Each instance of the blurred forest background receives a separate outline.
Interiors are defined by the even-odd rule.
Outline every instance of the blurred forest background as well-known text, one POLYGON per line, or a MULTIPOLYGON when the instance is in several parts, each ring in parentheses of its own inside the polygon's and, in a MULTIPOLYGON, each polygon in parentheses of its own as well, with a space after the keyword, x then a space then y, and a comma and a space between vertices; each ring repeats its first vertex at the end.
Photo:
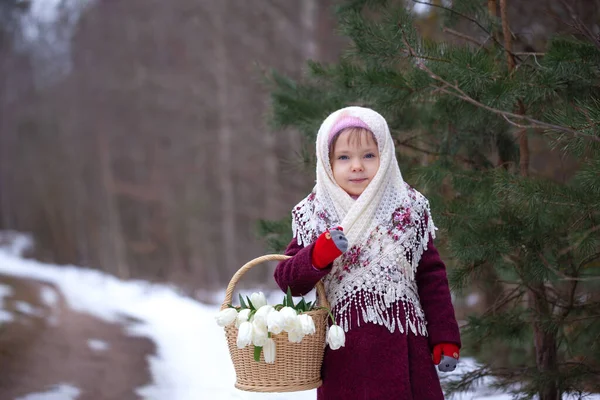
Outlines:
POLYGON ((181 0, 175 1, 0 1, 0 228, 33 233, 37 244, 36 258, 61 264, 68 263, 101 269, 123 278, 139 278, 173 282, 188 290, 223 285, 244 262, 266 251, 255 230, 259 218, 282 218, 310 186, 311 176, 301 174, 293 165, 300 137, 293 132, 275 132, 267 127, 268 95, 264 73, 271 68, 299 77, 306 59, 333 61, 340 53, 344 40, 335 35, 331 1, 264 1, 258 2, 181 0))
MULTIPOLYGON (((0 0, 0 228, 33 233, 37 246, 34 257, 46 261, 95 267, 121 277, 173 282, 186 290, 222 286, 244 262, 267 251, 264 241, 257 236, 257 220, 283 218, 312 185, 313 172, 301 164, 301 136, 296 130, 274 130, 269 125, 269 90, 264 73, 271 69, 292 77, 301 77, 308 59, 326 62, 335 61, 343 53, 348 40, 337 33, 332 0, 290 0, 250 2, 182 0, 167 2, 154 0, 82 1, 0 0)), ((508 6, 516 51, 536 51, 544 46, 550 35, 566 27, 560 20, 566 11, 561 0, 509 1, 508 6)), ((438 29, 437 15, 418 2, 408 1, 407 6, 415 9, 423 36, 461 40, 438 29)), ((597 32, 599 12, 598 1, 568 1, 569 9, 597 32)), ((552 168, 556 161, 543 156, 531 155, 535 169, 552 168)), ((255 279, 271 279, 267 272, 255 279)), ((464 25, 466 34, 474 27, 464 25)))

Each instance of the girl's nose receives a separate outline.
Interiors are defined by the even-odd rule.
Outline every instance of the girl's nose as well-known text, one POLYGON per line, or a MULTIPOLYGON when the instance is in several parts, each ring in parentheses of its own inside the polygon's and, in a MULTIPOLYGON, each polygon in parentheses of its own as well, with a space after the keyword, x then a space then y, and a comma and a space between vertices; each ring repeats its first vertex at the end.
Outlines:
POLYGON ((363 166, 360 160, 354 160, 351 166, 353 172, 358 172, 363 170, 363 166))

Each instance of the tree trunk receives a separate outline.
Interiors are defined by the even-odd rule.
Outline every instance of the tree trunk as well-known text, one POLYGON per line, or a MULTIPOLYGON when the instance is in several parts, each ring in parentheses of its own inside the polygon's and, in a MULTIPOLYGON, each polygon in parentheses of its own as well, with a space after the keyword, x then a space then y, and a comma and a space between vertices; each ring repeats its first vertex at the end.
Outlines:
MULTIPOLYGON (((544 283, 536 283, 527 289, 530 301, 530 305, 534 312, 533 322, 534 342, 536 354, 536 362, 538 370, 543 374, 552 376, 550 380, 545 380, 539 390, 540 400, 560 400, 561 396, 557 382, 557 373, 558 369, 557 358, 557 343, 556 332, 544 328, 541 318, 550 318, 551 310, 545 292, 544 283)), ((504 40, 508 71, 512 72, 515 68, 515 59, 512 50, 512 36, 507 15, 507 0, 500 0, 500 7, 504 40)), ((530 153, 526 128, 520 128, 516 135, 519 141, 520 174, 524 178, 529 177, 529 159, 530 153)), ((517 113, 524 115, 526 110, 523 100, 519 99, 517 105, 517 113)))
POLYGON ((218 138, 218 163, 215 167, 221 196, 221 233, 224 264, 229 267, 236 264, 236 248, 235 207, 234 191, 232 171, 232 165, 240 160, 233 157, 232 150, 233 140, 229 114, 235 111, 228 108, 228 63, 226 37, 227 33, 226 26, 226 18, 227 13, 226 6, 227 2, 221 2, 217 8, 215 22, 216 30, 215 34, 216 56, 216 75, 217 87, 216 98, 218 106, 219 121, 218 138))
POLYGON ((557 356, 557 334, 555 330, 550 331, 542 326, 541 317, 550 317, 550 311, 547 300, 544 295, 545 289, 543 284, 540 283, 529 289, 529 295, 530 305, 534 312, 535 316, 533 324, 536 359, 536 363, 538 370, 546 375, 551 375, 552 379, 545 381, 544 385, 540 388, 539 395, 540 400, 559 400, 562 398, 557 382, 558 371, 557 356))

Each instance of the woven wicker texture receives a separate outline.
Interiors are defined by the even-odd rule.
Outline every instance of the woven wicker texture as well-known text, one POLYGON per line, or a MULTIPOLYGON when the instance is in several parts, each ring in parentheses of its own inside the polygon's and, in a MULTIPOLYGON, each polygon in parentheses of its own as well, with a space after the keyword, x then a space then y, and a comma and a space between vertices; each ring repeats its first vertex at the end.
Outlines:
MULTIPOLYGON (((319 387, 322 383, 320 375, 326 339, 328 310, 317 310, 306 313, 313 318, 316 330, 314 334, 305 336, 300 343, 289 343, 286 332, 272 336, 276 345, 276 355, 274 364, 266 364, 262 352, 260 362, 253 360, 254 346, 251 345, 239 350, 236 344, 238 329, 234 326, 225 327, 225 333, 230 353, 236 374, 236 380, 235 387, 241 390, 256 392, 287 392, 307 390, 319 387)), ((286 260, 289 256, 274 254, 259 257, 250 261, 237 271, 229 283, 221 309, 226 308, 228 304, 232 304, 232 297, 236 284, 245 272, 257 265, 269 261, 286 260)), ((323 307, 330 308, 326 298, 323 283, 316 284, 318 305, 323 307)))

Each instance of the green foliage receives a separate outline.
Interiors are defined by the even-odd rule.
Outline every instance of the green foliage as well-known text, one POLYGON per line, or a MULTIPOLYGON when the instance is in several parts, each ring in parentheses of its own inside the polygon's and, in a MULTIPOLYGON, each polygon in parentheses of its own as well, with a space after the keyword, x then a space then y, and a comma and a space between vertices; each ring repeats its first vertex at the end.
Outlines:
POLYGON ((276 221, 263 220, 259 220, 257 224, 257 234, 265 240, 268 250, 277 253, 283 252, 291 240, 292 238, 292 233, 290 228, 291 224, 291 215, 288 218, 276 221))
POLYGON ((306 302, 303 296, 300 301, 296 304, 294 303, 291 291, 292 290, 288 287, 287 291, 282 303, 281 307, 275 306, 276 310, 285 307, 291 307, 298 311, 296 312, 302 313, 314 310, 316 307, 316 302, 306 302))
MULTIPOLYGON (((465 21, 488 39, 483 46, 446 40, 435 42, 421 37, 415 28, 414 17, 400 1, 346 1, 336 9, 341 33, 350 39, 351 44, 338 63, 328 65, 309 61, 309 75, 300 83, 272 73, 272 121, 275 127, 294 127, 306 135, 307 142, 313 143, 320 123, 330 112, 347 105, 363 105, 377 110, 386 118, 396 142, 404 178, 428 196, 448 255, 449 279, 453 289, 463 292, 482 282, 497 289, 485 311, 469 317, 463 332, 465 353, 475 355, 485 366, 448 387, 449 392, 465 389, 487 375, 494 375, 498 386, 511 391, 518 383, 517 397, 529 398, 554 385, 560 392, 600 391, 597 382, 600 368, 600 240, 600 43, 570 36, 550 37, 544 54, 518 55, 515 69, 508 66, 503 40, 491 37, 491 33, 501 36, 501 21, 489 15, 484 1, 470 0, 454 2, 453 8, 435 7, 447 27, 465 21), (556 363, 544 365, 536 364, 536 352, 556 349, 556 363), (532 144, 525 145, 519 134, 536 140, 536 146, 546 153, 549 161, 541 162, 532 144), (543 350, 533 346, 535 336, 546 335, 552 344, 543 350), (531 155, 529 165, 520 166, 531 155)), ((260 231, 281 250, 290 238, 288 219, 280 223, 262 222, 260 231), (275 242, 280 233, 286 232, 285 239, 275 242)))
POLYGON ((531 337, 531 327, 526 317, 529 312, 525 309, 517 309, 506 312, 481 316, 469 316, 467 328, 463 332, 463 340, 468 341, 474 345, 489 345, 494 347, 498 344, 505 344, 509 341, 518 345, 522 344, 531 337))
POLYGON ((483 32, 488 34, 501 29, 501 23, 497 18, 490 16, 486 7, 486 3, 478 0, 461 0, 460 2, 456 2, 451 8, 437 8, 436 11, 441 13, 443 19, 442 23, 446 26, 455 27, 458 23, 467 21, 483 32))
MULTIPOLYGON (((294 309, 299 313, 302 313, 312 311, 317 308, 316 301, 312 302, 307 302, 303 297, 296 303, 294 302, 290 287, 289 286, 286 293, 283 298, 281 303, 272 306, 275 310, 280 310, 284 307, 290 307, 294 309)), ((228 303, 227 307, 236 309, 239 313, 240 310, 246 309, 250 309, 249 319, 259 310, 252 302, 249 295, 245 298, 239 293, 239 298, 240 306, 235 306, 228 303)))

